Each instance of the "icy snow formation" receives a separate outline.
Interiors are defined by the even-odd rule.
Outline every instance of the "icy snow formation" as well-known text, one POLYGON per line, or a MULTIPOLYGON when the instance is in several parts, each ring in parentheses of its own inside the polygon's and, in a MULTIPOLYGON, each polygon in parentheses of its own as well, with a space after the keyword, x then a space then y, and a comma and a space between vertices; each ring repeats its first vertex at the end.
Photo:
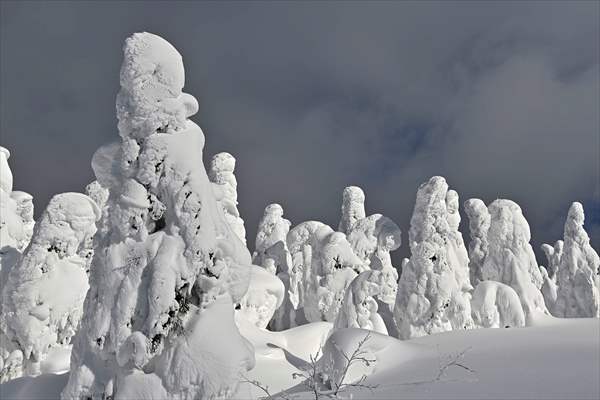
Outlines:
POLYGON ((487 237, 491 221, 489 212, 484 202, 476 198, 467 200, 464 204, 464 208, 469 220, 469 225, 470 239, 468 255, 469 255, 469 262, 470 280, 472 285, 477 286, 478 283, 483 280, 482 275, 482 268, 488 249, 488 244, 487 237))
POLYGON ((541 291, 543 279, 532 248, 530 244, 530 231, 529 226, 519 206, 511 200, 497 199, 488 206, 491 217, 491 222, 488 234, 488 253, 482 269, 482 276, 484 280, 492 280, 506 284, 515 289, 522 303, 528 325, 531 321, 531 318, 540 313, 548 314, 541 291))
POLYGON ((334 231, 328 225, 315 221, 308 221, 295 226, 288 234, 287 241, 292 257, 293 266, 290 281, 290 295, 296 310, 300 310, 296 316, 296 323, 325 321, 334 322, 343 300, 346 289, 357 274, 367 269, 361 259, 355 255, 350 244, 343 233, 334 231))
POLYGON ((215 186, 213 187, 219 203, 223 209, 224 214, 227 221, 232 229, 243 243, 246 244, 246 233, 244 225, 244 221, 240 216, 237 206, 237 181, 234 173, 236 160, 231 154, 224 152, 214 155, 212 159, 208 175, 210 180, 215 186))
POLYGON ((343 194, 343 200, 341 210, 342 216, 338 227, 338 231, 343 233, 348 234, 356 221, 365 217, 366 216, 364 202, 365 204, 365 195, 361 188, 354 186, 349 186, 344 189, 343 194))
POLYGON ((354 278, 349 286, 346 290, 343 302, 334 324, 336 329, 343 328, 358 328, 372 330, 387 335, 388 331, 382 317, 378 312, 378 303, 375 296, 380 296, 382 292, 384 275, 379 271, 370 270, 362 272, 354 278))
MULTIPOLYGON (((2 291, 2 301, 3 307, 0 323, 1 330, 5 335, 0 346, 3 358, 16 350, 22 352, 21 358, 24 363, 24 373, 30 375, 40 374, 40 364, 51 348, 68 345, 77 328, 82 315, 84 298, 88 288, 86 267, 93 254, 92 239, 96 231, 95 221, 100 217, 99 207, 88 197, 79 193, 63 193, 53 197, 37 224, 31 241, 20 260, 11 270, 2 291)), ((12 371, 1 371, 0 378, 11 377, 12 371)))
POLYGON ((585 218, 582 203, 574 202, 570 207, 564 229, 564 246, 557 273, 557 298, 554 307, 555 316, 562 317, 599 317, 600 309, 600 300, 598 284, 600 272, 600 258, 590 244, 589 238, 583 226, 585 218))
POLYGON ((525 326, 525 317, 519 297, 513 288, 500 282, 490 281, 481 281, 475 289, 471 303, 473 320, 476 326, 483 328, 499 328, 520 327, 525 326))
POLYGON ((472 287, 469 282, 467 252, 464 246, 461 235, 457 228, 460 220, 458 213, 458 197, 455 191, 448 191, 448 185, 443 177, 435 176, 419 187, 409 232, 411 255, 410 261, 404 266, 399 284, 394 313, 400 339, 406 339, 456 329, 467 329, 472 327, 470 303, 472 287))
POLYGON ((108 228, 99 231, 95 238, 97 249, 90 273, 90 287, 84 305, 84 317, 74 341, 69 381, 62 393, 62 399, 148 398, 209 399, 234 396, 240 374, 251 368, 254 362, 252 346, 241 337, 235 325, 233 304, 242 298, 248 288, 251 260, 249 252, 230 227, 215 195, 202 161, 202 152, 205 140, 202 130, 188 118, 198 110, 198 102, 190 95, 183 93, 184 71, 181 55, 164 39, 148 33, 136 33, 126 40, 120 77, 121 89, 117 97, 117 112, 120 141, 103 146, 93 155, 92 166, 99 184, 109 190, 107 206, 100 225, 108 228))

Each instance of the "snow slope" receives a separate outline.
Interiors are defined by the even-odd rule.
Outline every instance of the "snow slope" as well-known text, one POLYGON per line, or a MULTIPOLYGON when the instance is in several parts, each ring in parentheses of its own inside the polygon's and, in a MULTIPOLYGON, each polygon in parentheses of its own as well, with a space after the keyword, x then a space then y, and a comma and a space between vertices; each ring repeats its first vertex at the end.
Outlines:
MULTIPOLYGON (((484 398, 503 399, 600 399, 600 321, 596 319, 550 319, 534 327, 503 329, 481 329, 447 332, 404 341, 376 334, 375 353, 377 363, 365 383, 379 386, 373 390, 354 389, 342 394, 341 398, 370 399, 476 399, 484 398), (466 350, 463 363, 476 372, 471 373, 458 367, 450 367, 440 380, 434 380, 439 370, 439 357, 444 361, 449 355, 466 350)), ((257 380, 269 387, 271 393, 298 384, 290 375, 298 370, 293 365, 294 356, 306 360, 311 352, 315 352, 331 327, 330 323, 322 322, 305 325, 282 332, 269 332, 252 326, 240 327, 240 331, 252 342, 256 350, 256 367, 248 373, 248 379, 257 380), (278 347, 288 348, 287 357, 278 347)), ((19 378, 0 386, 0 398, 5 399, 58 399, 62 388, 66 384, 67 376, 46 374, 33 378, 19 378)), ((337 332, 337 338, 346 336, 349 343, 367 331, 349 329, 337 332)), ((311 399, 310 395, 299 386, 291 390, 297 399, 311 399)), ((254 389, 253 396, 264 395, 254 389)))

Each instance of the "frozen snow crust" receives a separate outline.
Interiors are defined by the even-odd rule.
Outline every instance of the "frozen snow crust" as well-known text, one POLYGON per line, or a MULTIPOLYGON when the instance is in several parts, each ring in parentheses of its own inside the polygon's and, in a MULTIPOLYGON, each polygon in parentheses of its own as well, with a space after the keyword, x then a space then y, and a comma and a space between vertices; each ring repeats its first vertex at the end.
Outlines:
POLYGON ((367 214, 365 193, 357 186, 347 186, 341 194, 341 216, 337 230, 317 220, 294 224, 285 218, 282 204, 268 204, 259 223, 252 257, 246 246, 246 231, 239 210, 234 156, 224 151, 213 156, 206 171, 203 162, 204 133, 190 118, 198 111, 198 101, 182 91, 186 80, 181 55, 166 40, 148 33, 136 33, 126 40, 117 105, 119 139, 98 149, 91 160, 96 179, 80 192, 55 195, 37 223, 33 219, 32 195, 13 190, 8 150, 0 146, 0 240, 0 277, 3 284, 0 323, 0 378, 3 398, 103 399, 247 399, 285 391, 284 398, 314 399, 313 388, 323 395, 352 398, 480 397, 494 393, 503 397, 536 398, 558 394, 597 398, 598 319, 600 304, 598 289, 600 260, 585 231, 583 205, 574 202, 569 211, 562 240, 543 247, 548 267, 539 266, 531 247, 529 226, 519 205, 501 198, 487 205, 479 198, 464 202, 470 232, 468 251, 458 227, 461 221, 459 196, 441 176, 434 176, 419 187, 408 234, 411 256, 395 267, 389 254, 401 247, 402 233, 397 224, 381 214, 367 214), (564 370, 551 369, 553 358, 564 360, 582 385, 562 385, 546 392, 512 367, 520 364, 551 382, 567 379, 564 370), (473 346, 473 358, 463 357, 468 366, 449 390, 442 364, 451 349, 464 356, 473 346), (498 377, 507 374, 516 384, 507 389, 498 377), (474 385, 480 370, 484 385, 474 385), (69 375, 50 377, 69 369, 69 375), (359 356, 350 367, 349 357, 359 356))

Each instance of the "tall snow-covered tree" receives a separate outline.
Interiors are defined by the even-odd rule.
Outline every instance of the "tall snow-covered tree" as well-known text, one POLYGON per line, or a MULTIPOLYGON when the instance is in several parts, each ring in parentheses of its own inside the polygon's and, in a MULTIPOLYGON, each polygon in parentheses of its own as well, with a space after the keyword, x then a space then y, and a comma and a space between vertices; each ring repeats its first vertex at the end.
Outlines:
POLYGON ((188 118, 197 112, 198 104, 192 95, 183 93, 184 69, 181 55, 164 39, 149 33, 137 33, 126 39, 117 102, 119 141, 101 147, 92 158, 92 166, 98 182, 109 190, 107 211, 102 218, 108 229, 99 231, 95 238, 96 251, 90 271, 90 287, 84 304, 84 316, 74 342, 69 380, 62 393, 62 399, 146 399, 150 398, 207 399, 235 397, 240 374, 253 366, 254 358, 252 346, 241 336, 234 322, 234 302, 238 302, 247 291, 251 261, 250 253, 229 225, 217 200, 202 161, 205 138, 201 129, 188 118))
POLYGON ((600 269, 600 259, 595 250, 591 247, 589 237, 583 226, 585 219, 584 209, 581 203, 575 201, 570 207, 564 229, 564 245, 557 273, 557 297, 554 309, 555 315, 561 317, 599 317, 600 309, 599 283, 600 269))
POLYGON ((467 270, 468 266, 468 256, 458 229, 457 206, 458 199, 456 193, 448 190, 448 185, 443 177, 435 176, 420 186, 417 193, 416 202, 410 225, 409 236, 411 255, 409 262, 404 265, 399 284, 394 313, 400 339, 406 339, 456 329, 467 329, 473 326, 470 307, 471 287, 467 270))
POLYGON ((529 242, 531 237, 529 226, 519 206, 514 201, 503 199, 497 199, 489 205, 488 209, 491 217, 491 222, 488 234, 488 252, 482 270, 482 279, 497 281, 511 286, 519 295, 528 324, 538 314, 548 314, 541 290, 543 279, 532 248, 529 242))
POLYGON ((344 189, 341 210, 341 219, 338 227, 338 231, 343 233, 348 234, 356 221, 365 217, 366 216, 365 209, 365 195, 361 188, 356 186, 349 186, 344 189))
POLYGON ((244 244, 246 244, 246 233, 244 225, 244 221, 241 217, 237 207, 238 203, 237 198, 237 181, 234 173, 236 162, 235 158, 230 153, 222 152, 213 156, 208 174, 211 182, 216 185, 214 188, 218 201, 222 208, 226 219, 232 229, 244 244))

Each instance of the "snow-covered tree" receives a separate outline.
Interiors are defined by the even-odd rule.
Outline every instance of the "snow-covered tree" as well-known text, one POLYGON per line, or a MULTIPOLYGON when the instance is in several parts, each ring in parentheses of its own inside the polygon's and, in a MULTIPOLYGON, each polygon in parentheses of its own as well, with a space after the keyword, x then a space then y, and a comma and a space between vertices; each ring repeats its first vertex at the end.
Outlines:
POLYGON ((554 308, 556 304, 558 287, 557 286, 557 272, 560 265, 563 252, 564 242, 561 240, 557 240, 553 246, 546 244, 542 244, 541 248, 545 255, 548 262, 547 267, 540 266, 543 282, 541 289, 545 302, 545 303, 551 314, 556 316, 556 312, 554 308))
POLYGON ((343 194, 343 199, 341 209, 341 219, 338 227, 338 231, 343 233, 348 234, 356 221, 365 217, 366 216, 365 209, 365 195, 361 188, 356 186, 349 186, 344 189, 343 194))
POLYGON ((341 306, 347 288, 358 273, 362 272, 368 268, 359 257, 355 255, 350 244, 343 233, 334 231, 328 225, 315 221, 307 221, 293 228, 288 234, 287 241, 292 257, 292 266, 290 296, 297 305, 296 322, 334 321, 341 306))
MULTIPOLYGON (((83 303, 88 287, 86 268, 89 258, 93 255, 92 246, 92 238, 96 231, 95 221, 100 217, 100 211, 94 201, 81 193, 63 193, 53 197, 37 224, 31 241, 20 260, 11 270, 6 283, 2 289, 2 313, 0 317, 0 326, 5 335, 0 347, 4 356, 16 350, 21 351, 24 364, 24 372, 29 375, 37 375, 40 371, 40 364, 50 350, 56 347, 69 345, 81 318, 83 309, 83 303)), ((11 371, 3 372, 0 377, 11 376, 11 371)))
POLYGON ((260 221, 258 226, 253 259, 254 264, 261 266, 280 279, 283 283, 285 287, 283 303, 277 310, 271 323, 270 328, 277 331, 287 329, 295 325, 295 310, 294 301, 290 296, 290 288, 292 285, 292 259, 287 244, 287 237, 291 223, 287 219, 283 218, 283 208, 278 204, 270 204, 265 209, 264 214, 260 221))
POLYGON ((334 324, 335 328, 358 328, 372 330, 387 335, 388 333, 384 320, 378 312, 378 302, 376 298, 382 294, 384 283, 384 277, 381 271, 368 270, 361 273, 353 279, 351 283, 346 290, 342 304, 334 324))
POLYGON ((467 253, 458 230, 457 205, 458 198, 454 191, 448 191, 448 185, 443 177, 435 176, 419 187, 409 232, 411 255, 410 261, 404 266, 399 284, 394 313, 400 339, 406 339, 456 329, 469 329, 473 324, 471 317, 470 302, 472 288, 469 282, 467 253))
POLYGON ((255 251, 253 255, 253 263, 270 270, 274 274, 283 271, 287 271, 289 267, 290 258, 286 240, 291 224, 289 220, 283 218, 283 208, 278 204, 270 204, 265 209, 263 216, 259 222, 255 244, 255 251))
POLYGON ((477 286, 478 283, 483 280, 482 275, 483 264, 488 250, 488 244, 487 237, 490 225, 491 217, 485 204, 481 199, 474 198, 467 200, 464 204, 464 208, 469 220, 469 225, 470 239, 468 255, 469 255, 469 264, 470 280, 472 285, 477 286))
POLYGON ((23 251, 29 242, 33 233, 34 220, 33 219, 33 207, 32 196, 26 192, 18 191, 13 191, 13 176, 8 161, 10 154, 9 150, 0 146, 0 260, 0 271, 4 268, 9 268, 11 260, 15 261, 14 254, 14 250, 23 251))
POLYGON ((211 182, 215 185, 214 189, 219 203, 223 209, 226 219, 232 229, 244 244, 246 244, 246 233, 244 225, 244 221, 241 217, 237 207, 238 203, 237 198, 237 181, 234 173, 236 160, 230 153, 222 152, 213 156, 208 174, 211 182))
POLYGON ((544 282, 532 248, 529 242, 531 237, 529 226, 519 206, 511 200, 497 199, 488 208, 491 218, 491 222, 488 234, 488 252, 482 270, 482 279, 500 282, 509 285, 518 293, 528 324, 536 314, 549 314, 540 290, 544 282))
POLYGON ((95 238, 96 251, 90 273, 90 287, 84 304, 84 316, 74 341, 69 381, 62 393, 62 399, 147 399, 151 398, 204 399, 234 397, 240 374, 251 368, 254 362, 252 346, 241 336, 234 322, 234 303, 242 298, 248 287, 251 258, 247 249, 230 227, 217 200, 202 161, 205 138, 201 129, 188 118, 197 112, 198 104, 193 96, 183 93, 184 73, 182 58, 175 48, 162 38, 148 33, 136 33, 126 40, 120 78, 121 89, 117 97, 118 128, 121 140, 101 147, 92 158, 92 166, 99 184, 109 190, 107 211, 102 218, 108 229, 99 231, 95 238))
POLYGON ((600 298, 598 284, 600 272, 600 259, 595 250, 591 247, 589 237, 583 226, 585 218, 582 203, 574 202, 570 207, 564 229, 564 246, 557 273, 557 297, 554 309, 555 315, 561 317, 599 317, 600 309, 600 298))
POLYGON ((348 240, 355 254, 362 260, 364 265, 373 270, 380 271, 379 282, 381 284, 380 293, 375 297, 378 304, 378 312, 385 322, 387 332, 396 336, 396 327, 394 321, 393 312, 398 285, 398 273, 391 260, 390 252, 399 248, 401 244, 401 230, 392 220, 379 214, 374 214, 358 220, 354 223, 348 235, 348 240))

